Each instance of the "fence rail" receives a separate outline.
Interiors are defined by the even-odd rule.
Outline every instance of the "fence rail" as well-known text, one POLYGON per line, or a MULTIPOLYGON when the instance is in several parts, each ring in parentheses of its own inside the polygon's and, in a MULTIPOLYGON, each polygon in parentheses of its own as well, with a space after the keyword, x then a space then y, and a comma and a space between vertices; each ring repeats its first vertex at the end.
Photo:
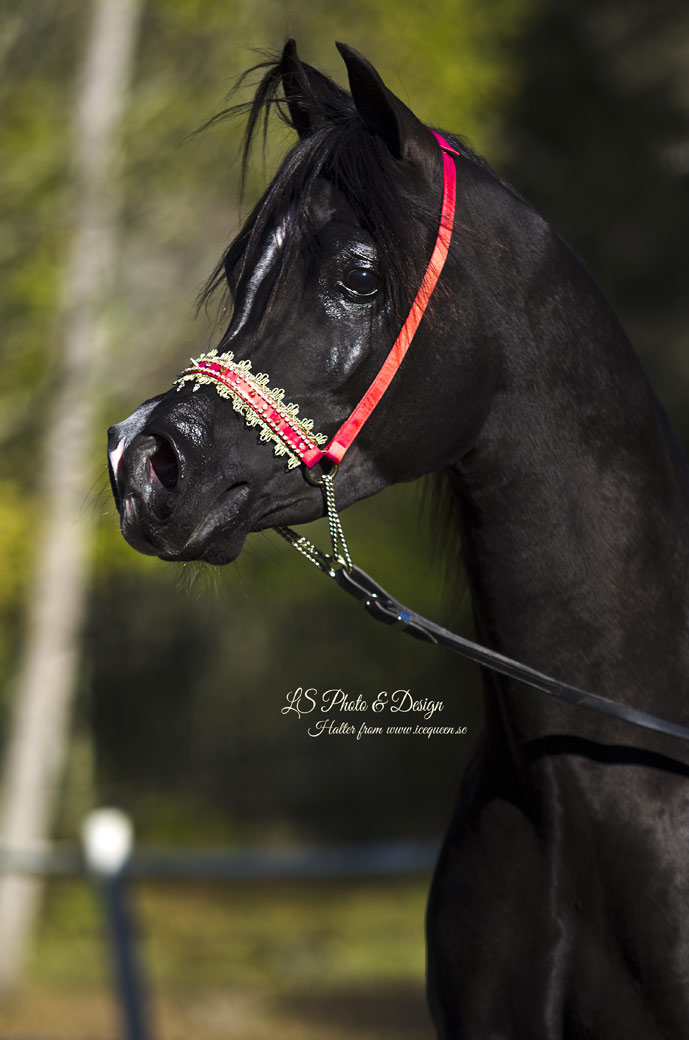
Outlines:
MULTIPOLYGON (((422 841, 400 841, 326 846, 266 846, 237 848, 231 851, 214 849, 181 850, 165 848, 138 848, 130 857, 121 872, 124 877, 135 879, 155 878, 252 880, 261 879, 312 879, 334 877, 406 874, 430 869, 437 858, 438 843, 422 841)), ((0 848, 0 872, 55 876, 84 876, 90 873, 83 850, 76 846, 52 846, 21 850, 0 848)))
POLYGON ((135 848, 131 820, 117 809, 94 810, 83 823, 83 845, 43 845, 22 849, 0 848, 0 873, 38 875, 46 877, 89 877, 100 890, 109 939, 115 997, 120 1009, 123 1040, 154 1040, 146 980, 137 944, 137 932, 127 890, 127 881, 141 879, 229 880, 309 880, 402 875, 429 870, 437 857, 437 843, 424 841, 401 841, 322 846, 268 846, 236 848, 232 850, 206 849, 135 848))

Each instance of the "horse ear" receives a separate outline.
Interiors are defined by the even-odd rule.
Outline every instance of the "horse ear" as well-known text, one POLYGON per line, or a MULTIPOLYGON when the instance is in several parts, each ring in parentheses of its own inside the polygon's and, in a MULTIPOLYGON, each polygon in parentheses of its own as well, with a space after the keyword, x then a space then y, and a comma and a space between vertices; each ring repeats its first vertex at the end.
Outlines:
POLYGON ((346 65, 352 97, 359 115, 366 126, 383 140, 394 158, 417 161, 433 147, 432 135, 412 111, 389 90, 372 64, 361 54, 347 45, 339 42, 336 45, 346 65))
POLYGON ((308 136, 319 121, 318 116, 318 106, 310 86, 307 73, 298 56, 295 39, 289 39, 283 49, 280 67, 283 89, 292 122, 300 138, 308 136))

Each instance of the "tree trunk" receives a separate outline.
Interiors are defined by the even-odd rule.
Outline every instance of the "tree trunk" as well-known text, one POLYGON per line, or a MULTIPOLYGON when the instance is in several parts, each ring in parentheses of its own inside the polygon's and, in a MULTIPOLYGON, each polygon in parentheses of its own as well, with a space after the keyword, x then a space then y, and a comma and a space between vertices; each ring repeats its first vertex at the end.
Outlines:
MULTIPOLYGON (((93 0, 91 28, 76 103, 74 134, 74 233, 64 281, 60 315, 62 350, 55 363, 56 375, 53 412, 47 423, 44 452, 45 470, 41 487, 43 529, 36 556, 36 570, 28 615, 25 651, 15 690, 14 713, 5 757, 0 818, 0 849, 30 849, 47 841, 68 738, 70 708, 78 676, 80 630, 86 593, 90 529, 83 510, 91 482, 92 433, 107 331, 105 312, 115 257, 119 209, 117 131, 124 107, 142 0, 93 0)), ((0 879, 0 991, 7 991, 18 979, 38 908, 40 882, 8 873, 0 879)))

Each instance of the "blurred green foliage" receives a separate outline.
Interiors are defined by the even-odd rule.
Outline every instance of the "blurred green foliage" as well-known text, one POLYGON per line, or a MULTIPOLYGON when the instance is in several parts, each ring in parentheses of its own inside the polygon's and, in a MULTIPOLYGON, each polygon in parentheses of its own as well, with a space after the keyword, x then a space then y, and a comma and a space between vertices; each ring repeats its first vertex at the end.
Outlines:
POLYGON ((689 219, 689 7, 671 0, 650 4, 612 0, 560 0, 543 4, 538 18, 532 20, 519 45, 526 56, 520 90, 509 109, 505 123, 505 173, 580 253, 617 310, 686 446, 689 442, 689 292, 689 253, 686 235, 689 219))
MULTIPOLYGON (((581 251, 632 327, 685 436, 689 430, 680 405, 687 395, 687 253, 680 230, 687 225, 689 12, 680 5, 548 0, 444 0, 431 6, 408 0, 306 4, 299 0, 218 3, 214 0, 147 0, 122 141, 120 180, 123 203, 120 264, 110 305, 111 365, 100 409, 101 430, 168 385, 190 356, 213 343, 223 318, 204 312, 194 321, 194 297, 239 223, 236 160, 242 126, 224 123, 198 135, 192 133, 219 109, 239 72, 294 34, 304 59, 345 80, 333 40, 341 38, 370 56, 390 86, 425 119, 465 134, 550 216, 581 251)), ((455 659, 375 626, 302 560, 271 536, 253 536, 238 563, 220 572, 199 566, 175 567, 139 556, 124 545, 111 504, 99 431, 94 441, 94 491, 84 506, 94 517, 93 575, 71 764, 66 774, 60 830, 71 834, 93 801, 113 800, 133 811, 142 837, 189 842, 260 836, 353 836, 440 832, 450 810, 463 764, 481 725, 475 674, 455 659), (308 738, 301 723, 280 714, 286 693, 299 685, 370 695, 397 686, 446 701, 444 722, 469 724, 470 735, 458 746, 449 740, 308 738)), ((32 0, 19 6, 4 0, 0 6, 0 196, 1 350, 0 573, 0 680, 11 677, 30 580, 32 534, 41 508, 36 499, 43 421, 50 407, 54 361, 61 347, 56 309, 71 216, 69 130, 89 6, 72 0, 32 0)), ((439 553, 414 488, 396 488, 343 514, 355 559, 404 600, 451 625, 469 626, 468 598, 462 577, 443 615, 441 589, 453 562, 439 553)), ((265 169, 257 156, 248 190, 247 208, 290 141, 279 128, 270 143, 265 169)))

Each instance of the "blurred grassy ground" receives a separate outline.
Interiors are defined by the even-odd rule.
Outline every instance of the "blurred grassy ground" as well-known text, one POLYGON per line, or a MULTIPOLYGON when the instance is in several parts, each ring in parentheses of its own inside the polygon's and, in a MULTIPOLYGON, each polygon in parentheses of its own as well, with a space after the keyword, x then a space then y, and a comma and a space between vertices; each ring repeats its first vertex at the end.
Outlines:
MULTIPOLYGON (((154 883, 138 884, 132 890, 142 935, 142 948, 153 997, 153 1015, 156 1040, 267 1040, 278 1036, 287 1040, 430 1040, 432 1032, 424 1001, 424 957, 423 924, 429 877, 313 882, 154 883)), ((112 1040, 119 1035, 117 1014, 109 986, 109 967, 98 898, 86 881, 53 881, 24 989, 0 1009, 0 1040, 112 1040)))

